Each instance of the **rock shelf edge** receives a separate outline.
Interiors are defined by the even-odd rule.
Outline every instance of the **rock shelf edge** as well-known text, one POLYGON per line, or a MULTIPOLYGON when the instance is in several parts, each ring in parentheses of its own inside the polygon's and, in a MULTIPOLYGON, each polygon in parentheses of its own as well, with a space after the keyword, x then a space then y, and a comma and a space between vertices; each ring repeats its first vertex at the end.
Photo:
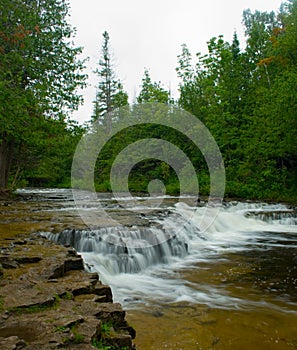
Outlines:
POLYGON ((28 350, 53 349, 104 349, 125 350, 136 349, 132 341, 135 337, 135 330, 125 321, 125 312, 120 304, 113 302, 111 290, 109 286, 102 284, 97 273, 89 273, 85 271, 82 258, 74 249, 56 244, 37 234, 24 238, 8 238, 0 240, 0 346, 1 350, 22 349, 28 350))

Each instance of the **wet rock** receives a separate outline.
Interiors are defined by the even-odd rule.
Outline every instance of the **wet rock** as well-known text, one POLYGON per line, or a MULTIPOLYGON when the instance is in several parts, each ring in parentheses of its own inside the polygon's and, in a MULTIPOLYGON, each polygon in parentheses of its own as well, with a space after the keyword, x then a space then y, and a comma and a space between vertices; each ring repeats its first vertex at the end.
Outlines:
POLYGON ((89 317, 88 322, 81 323, 78 328, 78 332, 79 332, 89 339, 91 341, 95 339, 97 340, 101 338, 102 332, 102 330, 101 321, 95 320, 89 317), (92 325, 90 328, 90 324, 92 324, 92 325))
POLYGON ((83 261, 81 257, 82 256, 78 256, 73 258, 67 258, 69 259, 65 260, 64 265, 65 272, 75 270, 84 270, 83 261))
POLYGON ((18 336, 11 336, 6 338, 0 337, 0 346, 1 350, 20 350, 25 348, 27 344, 26 343, 24 340, 18 338, 18 336))
POLYGON ((14 241, 14 245, 23 245, 27 244, 27 241, 26 240, 22 240, 20 241, 14 241))
POLYGON ((69 259, 63 261, 60 266, 55 267, 52 273, 49 278, 56 278, 64 276, 68 271, 77 270, 83 270, 83 261, 81 257, 80 256, 76 256, 78 257, 68 258, 69 259))
POLYGON ((11 349, 16 350, 24 349, 26 346, 27 345, 25 341, 21 340, 20 340, 14 345, 15 346, 11 349))
POLYGON ((99 300, 102 302, 112 302, 112 293, 110 287, 106 285, 96 285, 95 290, 94 288, 94 293, 95 295, 100 297, 100 300, 99 298, 96 299, 97 303, 99 300))
POLYGON ((114 331, 109 335, 104 335, 104 344, 118 348, 132 349, 132 340, 135 336, 135 330, 128 325, 125 319, 125 313, 120 304, 112 304, 112 293, 110 287, 101 283, 97 273, 89 273, 84 270, 82 258, 73 251, 37 236, 33 236, 27 239, 27 244, 13 245, 7 254, 0 256, 1 263, 5 265, 3 278, 1 278, 1 293, 2 311, 0 311, 0 349, 24 349, 28 350, 53 349, 61 349, 61 348, 86 350, 93 349, 92 342, 103 340, 102 323, 111 322, 114 331))
POLYGON ((16 261, 20 264, 28 264, 37 263, 42 260, 42 258, 37 256, 22 256, 24 257, 20 257, 16 258, 16 261))
POLYGON ((112 348, 119 349, 126 348, 131 349, 132 347, 132 341, 130 336, 122 334, 121 334, 106 338, 108 339, 104 339, 104 345, 109 346, 112 348))
POLYGON ((69 249, 67 253, 68 253, 69 256, 77 256, 77 254, 73 248, 71 249, 69 249))
POLYGON ((39 308, 41 309, 44 308, 48 308, 54 306, 55 300, 55 298, 53 297, 41 298, 39 302, 35 300, 34 301, 34 296, 33 298, 26 302, 26 300, 22 300, 18 305, 12 308, 11 308, 13 313, 14 312, 22 311, 22 309, 33 311, 39 308))
POLYGON ((154 310, 156 311, 153 311, 152 315, 157 318, 161 317, 165 314, 163 312, 159 310, 154 310))
POLYGON ((126 326, 122 326, 121 329, 123 331, 130 335, 132 339, 135 339, 136 335, 136 333, 135 329, 127 324, 126 326))
POLYGON ((99 274, 96 272, 92 273, 89 273, 89 277, 93 280, 99 281, 99 274))
POLYGON ((5 256, 0 256, 0 262, 3 268, 6 269, 15 269, 19 266, 17 262, 13 259, 9 258, 11 257, 5 256))
POLYGON ((119 303, 112 303, 114 304, 108 303, 102 303, 101 305, 100 303, 95 311, 94 315, 103 322, 109 322, 118 327, 119 327, 124 324, 125 316, 125 311, 124 311, 119 303))

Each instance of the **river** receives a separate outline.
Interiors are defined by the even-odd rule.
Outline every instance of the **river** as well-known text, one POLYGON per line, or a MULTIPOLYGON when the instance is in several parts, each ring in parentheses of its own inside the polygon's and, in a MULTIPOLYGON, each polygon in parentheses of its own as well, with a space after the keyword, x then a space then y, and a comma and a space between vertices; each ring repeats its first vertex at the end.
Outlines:
POLYGON ((120 302, 127 311, 127 319, 137 330, 136 349, 242 349, 297 349, 297 208, 282 204, 228 201, 221 206, 196 201, 194 197, 188 196, 183 197, 159 196, 151 198, 143 196, 123 198, 120 203, 110 194, 98 194, 98 201, 91 200, 86 193, 82 193, 80 201, 74 202, 71 190, 42 189, 20 189, 21 200, 14 203, 1 203, 2 222, 0 233, 7 236, 18 233, 40 232, 45 236, 60 243, 72 245, 83 257, 86 269, 98 272, 101 280, 111 286, 115 301, 120 302), (94 228, 86 225, 79 214, 88 219, 96 215, 94 228))

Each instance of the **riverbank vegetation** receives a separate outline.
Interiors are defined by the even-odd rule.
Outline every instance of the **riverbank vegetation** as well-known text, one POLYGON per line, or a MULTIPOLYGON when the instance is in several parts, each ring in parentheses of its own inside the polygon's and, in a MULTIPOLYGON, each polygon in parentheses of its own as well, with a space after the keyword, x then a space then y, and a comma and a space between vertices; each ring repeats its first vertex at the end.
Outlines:
MULTIPOLYGON (((230 43, 221 36, 209 38, 207 54, 192 54, 184 43, 177 59, 176 72, 180 80, 179 96, 175 101, 161 83, 152 81, 149 70, 145 68, 140 91, 133 105, 148 102, 158 102, 183 108, 201 120, 208 128, 214 137, 222 153, 226 170, 226 196, 255 199, 297 201, 297 100, 296 96, 297 72, 297 0, 288 0, 277 12, 243 11, 243 22, 246 43, 240 42, 236 33, 230 43)), ((81 126, 71 119, 71 111, 77 109, 82 100, 79 91, 85 86, 87 77, 84 73, 84 60, 80 58, 82 50, 72 44, 75 31, 68 23, 68 6, 66 1, 60 0, 43 1, 3 0, 0 5, 0 188, 4 191, 20 186, 70 187, 72 158, 77 144, 88 125, 81 126)), ((103 191, 110 190, 109 175, 112 163, 119 151, 133 140, 146 137, 164 138, 186 152, 197 171, 201 194, 207 195, 209 186, 208 171, 201 154, 193 149, 191 144, 174 130, 167 131, 162 127, 156 128, 151 125, 143 125, 114 137, 104 148, 96 166, 96 188, 103 191)), ((116 76, 110 53, 110 39, 108 33, 104 32, 98 65, 96 69, 98 80, 93 113, 88 124, 109 122, 104 116, 115 108, 127 105, 129 100, 122 83, 116 76)), ((133 167, 130 176, 130 189, 134 191, 146 191, 150 179, 158 178, 165 182, 168 193, 175 193, 179 191, 178 177, 167 164, 158 160, 144 160, 133 167)))

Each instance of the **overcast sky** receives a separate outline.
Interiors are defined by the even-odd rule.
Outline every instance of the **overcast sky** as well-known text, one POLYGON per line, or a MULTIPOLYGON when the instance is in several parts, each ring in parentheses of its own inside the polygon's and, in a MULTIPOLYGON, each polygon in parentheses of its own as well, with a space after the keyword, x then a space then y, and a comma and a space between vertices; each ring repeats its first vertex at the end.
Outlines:
POLYGON ((177 65, 177 56, 181 51, 181 45, 185 43, 193 54, 200 52, 205 53, 207 48, 206 43, 213 36, 223 35, 226 40, 231 41, 235 30, 238 34, 244 47, 242 28, 242 13, 244 9, 268 11, 278 11, 282 0, 209 0, 205 1, 191 0, 152 0, 148 1, 136 0, 69 0, 71 8, 71 24, 78 29, 75 41, 76 45, 84 46, 84 56, 90 58, 88 64, 89 86, 84 92, 85 103, 74 115, 75 119, 81 122, 89 120, 92 113, 92 102, 95 97, 96 78, 92 72, 98 63, 102 40, 102 34, 106 29, 110 35, 110 41, 115 59, 115 70, 131 100, 137 96, 145 67, 149 69, 153 81, 161 81, 164 87, 171 90, 173 95, 177 96, 178 84, 175 69, 177 65))

